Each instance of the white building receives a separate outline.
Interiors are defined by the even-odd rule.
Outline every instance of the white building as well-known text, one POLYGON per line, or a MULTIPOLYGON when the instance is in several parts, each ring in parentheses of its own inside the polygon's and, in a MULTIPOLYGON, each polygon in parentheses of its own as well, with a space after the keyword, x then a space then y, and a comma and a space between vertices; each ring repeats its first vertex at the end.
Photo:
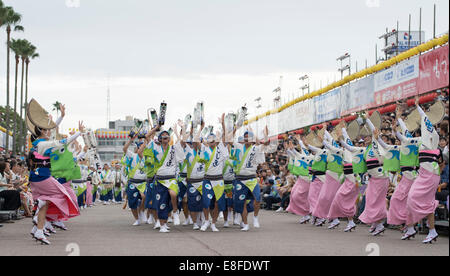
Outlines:
POLYGON ((95 132, 97 138, 98 144, 97 150, 100 156, 101 161, 105 163, 109 163, 114 160, 120 160, 123 155, 123 147, 128 140, 128 135, 130 131, 134 125, 134 120, 132 116, 128 116, 123 120, 109 121, 109 129, 97 129, 95 132))

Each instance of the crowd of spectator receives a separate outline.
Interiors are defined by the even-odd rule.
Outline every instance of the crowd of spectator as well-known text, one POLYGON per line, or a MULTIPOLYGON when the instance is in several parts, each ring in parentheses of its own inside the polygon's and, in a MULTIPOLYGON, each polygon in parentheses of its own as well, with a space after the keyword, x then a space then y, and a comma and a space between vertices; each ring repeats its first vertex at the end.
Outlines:
POLYGON ((1 202, 0 207, 0 211, 16 211, 16 219, 20 219, 22 215, 26 217, 32 217, 32 211, 33 201, 31 192, 28 186, 28 182, 29 172, 25 156, 14 156, 7 153, 2 153, 0 156, 0 196, 1 202))

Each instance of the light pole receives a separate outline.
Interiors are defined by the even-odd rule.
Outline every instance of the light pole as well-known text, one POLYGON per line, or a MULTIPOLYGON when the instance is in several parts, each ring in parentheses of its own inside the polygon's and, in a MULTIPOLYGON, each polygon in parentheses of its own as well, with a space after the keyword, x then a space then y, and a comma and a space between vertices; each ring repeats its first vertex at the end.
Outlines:
POLYGON ((283 76, 280 76, 279 85, 275 90, 272 91, 275 93, 276 97, 274 98, 274 102, 275 108, 279 107, 279 105, 281 102, 281 88, 282 84, 283 76))
POLYGON ((262 98, 261 97, 257 97, 259 98, 255 99, 255 101, 257 104, 256 103, 256 108, 257 110, 261 108, 262 106, 261 107, 261 102, 262 98))
POLYGON ((280 94, 281 90, 281 89, 282 88, 278 87, 272 92, 274 92, 276 96, 273 100, 274 102, 274 106, 275 108, 279 107, 279 105, 281 98, 280 94))
MULTIPOLYGON (((399 45, 399 40, 398 35, 399 37, 399 30, 398 32, 399 24, 397 20, 397 29, 393 29, 393 30, 389 32, 386 28, 386 33, 380 36, 379 39, 384 39, 384 43, 385 47, 381 50, 385 53, 385 57, 384 60, 386 60, 393 55, 397 55, 399 54, 399 50, 398 43, 399 45), (392 42, 390 45, 388 44, 391 37, 395 37, 395 42, 392 42)), ((377 58, 377 64, 379 60, 377 58)))
POLYGON ((308 95, 310 93, 310 89, 309 76, 307 75, 305 75, 299 78, 299 80, 303 82, 304 83, 306 83, 300 88, 302 91, 302 96, 306 95, 305 94, 304 92, 307 88, 308 91, 308 95), (307 82, 307 83, 304 82, 308 81, 307 82))
POLYGON ((351 73, 351 58, 350 54, 346 53, 345 54, 337 58, 337 61, 340 61, 340 68, 338 70, 341 74, 341 79, 343 79, 343 75, 344 71, 348 70, 349 72, 349 76, 351 73), (343 66, 343 61, 347 59, 349 59, 349 64, 345 66, 343 66))

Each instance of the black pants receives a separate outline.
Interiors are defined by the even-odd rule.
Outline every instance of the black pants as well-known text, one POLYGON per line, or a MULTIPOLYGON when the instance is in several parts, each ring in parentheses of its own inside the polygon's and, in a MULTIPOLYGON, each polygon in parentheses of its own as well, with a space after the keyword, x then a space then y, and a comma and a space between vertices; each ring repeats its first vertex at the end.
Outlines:
POLYGON ((280 207, 284 208, 282 209, 287 209, 288 205, 289 207, 290 199, 290 191, 289 193, 285 193, 283 196, 282 200, 281 201, 280 207))
POLYGON ((266 197, 264 200, 266 203, 266 208, 264 209, 268 210, 272 210, 272 204, 277 203, 278 203, 282 200, 281 199, 277 197, 278 198, 276 198, 272 196, 268 196, 270 197, 266 197))
POLYGON ((448 190, 444 190, 440 192, 437 192, 436 195, 436 200, 443 202, 447 201, 447 197, 449 196, 449 192, 448 190))
POLYGON ((14 190, 7 190, 0 192, 0 198, 4 198, 5 200, 4 204, 2 208, 3 211, 14 211, 21 207, 21 203, 20 194, 18 191, 14 190))

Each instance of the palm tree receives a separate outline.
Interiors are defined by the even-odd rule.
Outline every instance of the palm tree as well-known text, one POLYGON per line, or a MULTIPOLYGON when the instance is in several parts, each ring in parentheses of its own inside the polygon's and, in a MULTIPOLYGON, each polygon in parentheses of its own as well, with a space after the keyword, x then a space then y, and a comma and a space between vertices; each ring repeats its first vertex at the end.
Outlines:
POLYGON ((61 111, 60 107, 61 103, 58 101, 57 101, 53 104, 53 108, 52 111, 55 111, 56 109, 57 115, 57 119, 59 115, 59 113, 60 109, 61 111))
POLYGON ((25 61, 26 63, 25 84, 25 109, 26 111, 28 100, 28 76, 30 59, 34 59, 40 57, 40 56, 36 51, 37 48, 33 45, 29 45, 31 46, 27 49, 27 56, 25 61))
MULTIPOLYGON (((14 11, 12 7, 4 7, 3 2, 0 8, 0 27, 6 26, 7 38, 7 77, 6 81, 7 87, 6 91, 7 97, 6 106, 9 111, 9 102, 10 90, 9 92, 10 84, 10 35, 13 26, 15 31, 24 31, 24 28, 18 24, 20 23, 22 16, 14 11)), ((9 123, 9 112, 6 112, 6 133, 9 133, 10 126, 9 123)), ((9 139, 6 139, 6 150, 9 146, 9 139)))
MULTIPOLYGON (((23 104, 24 112, 24 118, 26 113, 28 101, 28 70, 30 61, 30 57, 32 59, 34 59, 40 56, 37 52, 36 54, 36 47, 32 44, 29 41, 27 46, 24 50, 22 58, 23 57, 25 57, 25 62, 26 66, 25 73, 25 99, 23 104)), ((22 137, 26 137, 26 127, 24 124, 23 129, 22 137)), ((25 148, 25 140, 24 138, 23 144, 23 148, 25 148)), ((23 117, 24 121, 25 123, 25 117, 24 119, 23 117)))
MULTIPOLYGON (((15 84, 14 105, 14 114, 13 141, 13 154, 17 153, 16 152, 17 142, 17 108, 17 92, 18 86, 18 69, 20 61, 20 58, 24 50, 27 46, 27 41, 26 41, 22 39, 17 39, 19 40, 12 39, 10 46, 11 50, 15 53, 16 66, 15 67, 15 84)), ((22 103, 21 101, 19 108, 21 109, 22 103)))
MULTIPOLYGON (((32 45, 30 42, 25 39, 23 39, 22 41, 21 39, 20 57, 22 61, 21 82, 20 105, 19 103, 20 111, 20 121, 26 122, 25 121, 23 117, 24 112, 23 111, 25 105, 24 104, 24 96, 23 92, 24 84, 25 62, 29 52, 32 45)), ((24 137, 26 136, 25 124, 20 124, 17 132, 19 133, 18 138, 18 143, 20 150, 21 148, 20 152, 22 152, 23 146, 22 148, 24 140, 25 141, 24 137)))

